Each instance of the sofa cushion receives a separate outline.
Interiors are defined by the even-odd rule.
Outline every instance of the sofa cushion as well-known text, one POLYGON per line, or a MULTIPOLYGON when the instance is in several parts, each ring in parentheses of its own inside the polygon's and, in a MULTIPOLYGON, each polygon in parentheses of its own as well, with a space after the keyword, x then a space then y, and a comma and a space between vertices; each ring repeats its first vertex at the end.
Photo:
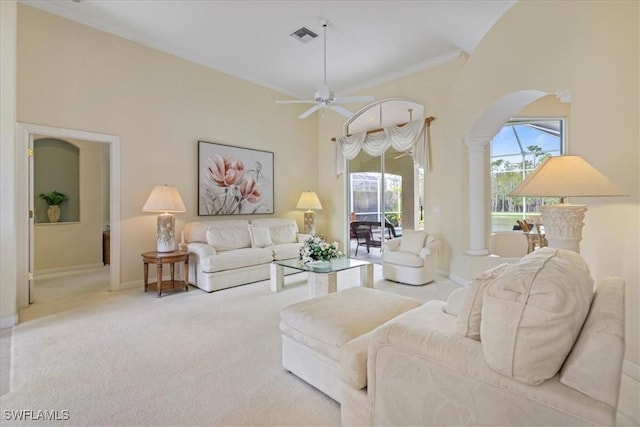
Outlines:
POLYGON ((261 226, 249 225, 249 231, 251 242, 251 246, 255 248, 262 248, 273 245, 271 237, 270 229, 265 226, 261 226))
POLYGON ((566 385, 600 401, 604 402, 610 406, 616 408, 625 348, 624 280, 620 278, 607 278, 596 289, 589 314, 580 334, 560 373, 560 381, 566 385))
POLYGON ((523 258, 485 288, 481 318, 482 347, 488 365, 497 372, 529 384, 539 384, 557 374, 574 344, 588 313, 593 293, 593 282, 586 263, 576 252, 551 248, 541 248, 523 258))
POLYGON ((207 241, 206 234, 207 230, 215 228, 220 229, 235 228, 246 229, 249 224, 249 220, 211 220, 207 221, 196 221, 185 224, 182 234, 185 243, 196 242, 206 243, 207 241))
POLYGON ((487 286, 498 278, 511 265, 505 263, 477 275, 473 280, 464 295, 456 323, 455 333, 479 341, 481 340, 480 332, 483 295, 487 286))
POLYGON ((248 226, 243 228, 211 228, 206 231, 206 242, 210 245, 217 251, 225 251, 244 248, 251 248, 251 243, 248 226))
POLYGON ((397 315, 420 305, 420 300, 368 288, 357 287, 347 289, 321 297, 307 300, 285 307, 280 314, 281 319, 280 326, 282 333, 335 360, 338 360, 338 350, 345 343, 368 332, 397 315))
POLYGON ((300 254, 300 249, 302 245, 298 243, 288 243, 284 244, 280 244, 268 247, 273 251, 273 260, 284 260, 288 259, 299 258, 300 254))
POLYGON ((297 235, 296 237, 297 230, 296 226, 292 224, 279 226, 270 227, 271 235, 272 240, 274 244, 293 243, 297 242, 297 235))
POLYGON ((267 248, 244 248, 242 249, 230 250, 218 253, 217 255, 201 259, 201 268, 204 273, 210 273, 270 263, 273 259, 272 251, 267 248))
POLYGON ((424 246, 425 240, 427 236, 426 232, 422 230, 403 230, 403 235, 401 239, 400 245, 398 250, 402 252, 408 252, 410 253, 419 254, 424 246))
POLYGON ((382 255, 383 263, 392 264, 410 267, 421 268, 424 264, 424 260, 415 253, 396 251, 385 251, 382 255))

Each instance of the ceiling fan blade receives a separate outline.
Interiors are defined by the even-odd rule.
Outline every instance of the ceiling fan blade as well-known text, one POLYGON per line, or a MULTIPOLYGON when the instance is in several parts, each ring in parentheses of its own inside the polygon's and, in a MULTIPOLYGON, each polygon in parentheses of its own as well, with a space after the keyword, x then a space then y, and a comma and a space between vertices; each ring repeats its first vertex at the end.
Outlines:
POLYGON ((335 102, 343 103, 356 102, 369 102, 374 101, 375 98, 372 96, 354 96, 350 97, 336 97, 335 102))
POLYGON ((299 116, 297 117, 300 119, 306 118, 307 117, 320 108, 320 105, 315 105, 303 113, 299 116))
POLYGON ((352 117, 354 113, 340 106, 336 105, 330 105, 329 108, 330 108, 342 115, 348 118, 350 118, 352 117))
POLYGON ((276 100, 275 103, 285 104, 290 103, 314 103, 317 101, 313 100, 276 100))

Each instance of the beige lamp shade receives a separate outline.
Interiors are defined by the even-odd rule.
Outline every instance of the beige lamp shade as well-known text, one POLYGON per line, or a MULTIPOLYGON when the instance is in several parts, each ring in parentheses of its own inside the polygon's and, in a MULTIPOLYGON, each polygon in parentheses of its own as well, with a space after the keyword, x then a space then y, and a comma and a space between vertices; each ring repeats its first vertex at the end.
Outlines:
MULTIPOLYGON (((562 201, 564 197, 624 196, 624 192, 615 184, 581 157, 573 155, 563 155, 549 158, 540 165, 521 183, 509 194, 510 196, 527 197, 560 197, 562 201)), ((579 253, 582 236, 583 220, 587 209, 586 205, 561 204, 541 206, 541 217, 549 247, 572 250, 579 253)))
POLYGON ((541 164, 522 182, 513 190, 509 194, 509 196, 538 197, 573 197, 614 196, 622 196, 626 195, 617 185, 586 161, 577 155, 563 155, 548 158, 541 164))
POLYGON ((314 192, 303 192, 299 199, 295 209, 316 210, 322 210, 322 206, 316 193, 314 192))
POLYGON ((185 206, 177 189, 173 186, 160 185, 155 186, 144 205, 142 209, 145 212, 172 212, 179 213, 186 212, 185 206))

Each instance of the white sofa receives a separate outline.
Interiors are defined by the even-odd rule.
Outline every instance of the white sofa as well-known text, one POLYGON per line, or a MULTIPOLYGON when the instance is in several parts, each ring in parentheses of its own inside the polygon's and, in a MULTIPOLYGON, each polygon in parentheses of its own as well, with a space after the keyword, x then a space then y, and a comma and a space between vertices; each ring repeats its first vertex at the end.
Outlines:
POLYGON ((366 346, 347 343, 341 349, 340 361, 342 387, 340 396, 342 425, 554 425, 614 425, 624 350, 624 281, 619 278, 606 278, 593 293, 593 282, 582 259, 574 252, 543 248, 528 255, 516 264, 504 265, 479 275, 468 289, 456 291, 447 302, 432 302, 403 313, 372 331, 366 346))
MULTIPOLYGON (((248 220, 212 220, 187 223, 182 231, 181 248, 190 252, 189 265, 189 283, 209 292, 269 279, 271 261, 298 258, 301 245, 309 235, 299 233, 296 220, 283 218, 261 218, 248 220)), ((285 274, 294 272, 286 270, 285 274)))

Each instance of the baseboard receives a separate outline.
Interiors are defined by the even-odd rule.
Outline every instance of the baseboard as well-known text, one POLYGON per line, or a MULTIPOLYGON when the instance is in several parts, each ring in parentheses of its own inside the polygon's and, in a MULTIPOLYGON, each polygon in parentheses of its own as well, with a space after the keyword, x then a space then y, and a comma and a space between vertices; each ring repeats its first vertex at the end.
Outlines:
POLYGON ((99 263, 95 263, 71 266, 60 267, 47 269, 36 270, 34 273, 34 279, 47 279, 67 276, 82 273, 98 271, 105 268, 109 268, 101 262, 99 263))
POLYGON ((133 281, 125 282, 119 284, 117 290, 126 290, 136 288, 143 289, 144 287, 144 281, 142 280, 137 280, 133 281))
POLYGON ((0 317, 0 329, 4 329, 11 328, 14 326, 18 323, 18 314, 8 316, 0 317))
POLYGON ((462 277, 452 274, 449 273, 447 277, 456 283, 462 286, 469 286, 470 282, 470 281, 462 277))

